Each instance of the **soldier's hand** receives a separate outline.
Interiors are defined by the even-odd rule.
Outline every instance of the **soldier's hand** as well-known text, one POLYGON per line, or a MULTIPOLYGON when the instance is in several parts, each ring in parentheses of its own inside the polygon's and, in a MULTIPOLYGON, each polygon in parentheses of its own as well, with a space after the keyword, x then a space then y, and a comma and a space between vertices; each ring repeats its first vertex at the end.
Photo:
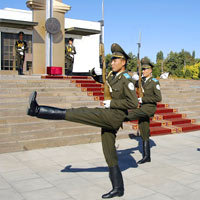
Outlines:
POLYGON ((136 81, 139 80, 139 77, 137 73, 134 73, 132 77, 134 81, 135 79, 136 81))
POLYGON ((110 106, 111 100, 106 100, 104 101, 103 102, 105 108, 110 108, 110 106))
POLYGON ((99 67, 95 67, 94 70, 95 74, 98 75, 102 75, 102 69, 99 67))
POLYGON ((142 97, 138 98, 138 101, 141 105, 142 101, 142 98, 140 98, 142 97))

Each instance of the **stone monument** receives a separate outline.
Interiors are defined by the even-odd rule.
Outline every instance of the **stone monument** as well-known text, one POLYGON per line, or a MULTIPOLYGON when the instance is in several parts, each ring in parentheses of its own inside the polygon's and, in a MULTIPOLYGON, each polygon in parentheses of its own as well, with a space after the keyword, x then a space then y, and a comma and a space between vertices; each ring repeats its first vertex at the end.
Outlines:
POLYGON ((62 67, 62 72, 64 72, 65 58, 65 32, 64 28, 65 20, 64 22, 65 17, 65 13, 72 8, 68 5, 62 3, 62 0, 30 0, 26 2, 27 7, 33 11, 33 21, 38 23, 38 25, 34 27, 33 32, 33 61, 32 68, 33 74, 47 74, 47 66, 53 66, 62 67))

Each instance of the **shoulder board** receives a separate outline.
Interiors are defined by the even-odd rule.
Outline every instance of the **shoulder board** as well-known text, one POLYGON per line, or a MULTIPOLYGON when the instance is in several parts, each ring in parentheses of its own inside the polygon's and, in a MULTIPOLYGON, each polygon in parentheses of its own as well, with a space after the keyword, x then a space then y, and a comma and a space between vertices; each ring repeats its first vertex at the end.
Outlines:
POLYGON ((154 82, 158 82, 158 81, 156 78, 152 78, 152 79, 154 82))
POLYGON ((127 73, 122 74, 126 77, 124 78, 126 78, 128 79, 132 77, 127 73))

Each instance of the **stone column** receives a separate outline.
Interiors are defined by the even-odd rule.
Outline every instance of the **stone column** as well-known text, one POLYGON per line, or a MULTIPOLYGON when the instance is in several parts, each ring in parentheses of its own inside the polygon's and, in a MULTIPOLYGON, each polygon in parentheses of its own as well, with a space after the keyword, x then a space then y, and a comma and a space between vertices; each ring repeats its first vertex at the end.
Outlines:
MULTIPOLYGON (((28 8, 29 7, 33 12, 33 20, 34 22, 38 22, 38 25, 34 27, 33 32, 33 66, 32 64, 33 70, 33 74, 45 74, 47 65, 46 60, 47 53, 46 48, 46 34, 48 34, 45 28, 46 16, 46 0, 31 0, 26 2, 28 8)), ((64 20, 64 16, 67 11, 70 10, 70 6, 67 5, 62 3, 62 0, 53 0, 53 17, 58 19, 61 25, 61 29, 59 33, 53 35, 53 66, 54 66, 62 67, 64 72, 65 56, 65 39, 64 20)))

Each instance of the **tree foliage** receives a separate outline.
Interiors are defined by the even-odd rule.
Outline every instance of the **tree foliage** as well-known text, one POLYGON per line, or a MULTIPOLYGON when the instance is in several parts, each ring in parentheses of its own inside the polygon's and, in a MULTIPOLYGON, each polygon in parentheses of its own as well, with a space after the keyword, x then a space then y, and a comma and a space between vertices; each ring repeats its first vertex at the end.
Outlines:
MULTIPOLYGON (((156 54, 156 63, 151 62, 154 64, 153 72, 152 72, 154 77, 158 77, 160 76, 162 72, 168 72, 174 77, 182 78, 186 78, 199 79, 200 77, 200 58, 195 58, 195 50, 191 53, 183 49, 179 52, 175 52, 171 51, 167 56, 165 59, 163 53, 164 52, 160 51, 156 54)), ((132 72, 136 72, 137 70, 137 56, 133 54, 131 52, 128 54, 130 58, 127 63, 127 70, 132 72)), ((107 72, 108 71, 112 70, 111 65, 111 59, 112 55, 111 54, 107 54, 105 59, 106 59, 107 72)), ((145 59, 146 57, 149 61, 150 60, 146 55, 145 59)))

